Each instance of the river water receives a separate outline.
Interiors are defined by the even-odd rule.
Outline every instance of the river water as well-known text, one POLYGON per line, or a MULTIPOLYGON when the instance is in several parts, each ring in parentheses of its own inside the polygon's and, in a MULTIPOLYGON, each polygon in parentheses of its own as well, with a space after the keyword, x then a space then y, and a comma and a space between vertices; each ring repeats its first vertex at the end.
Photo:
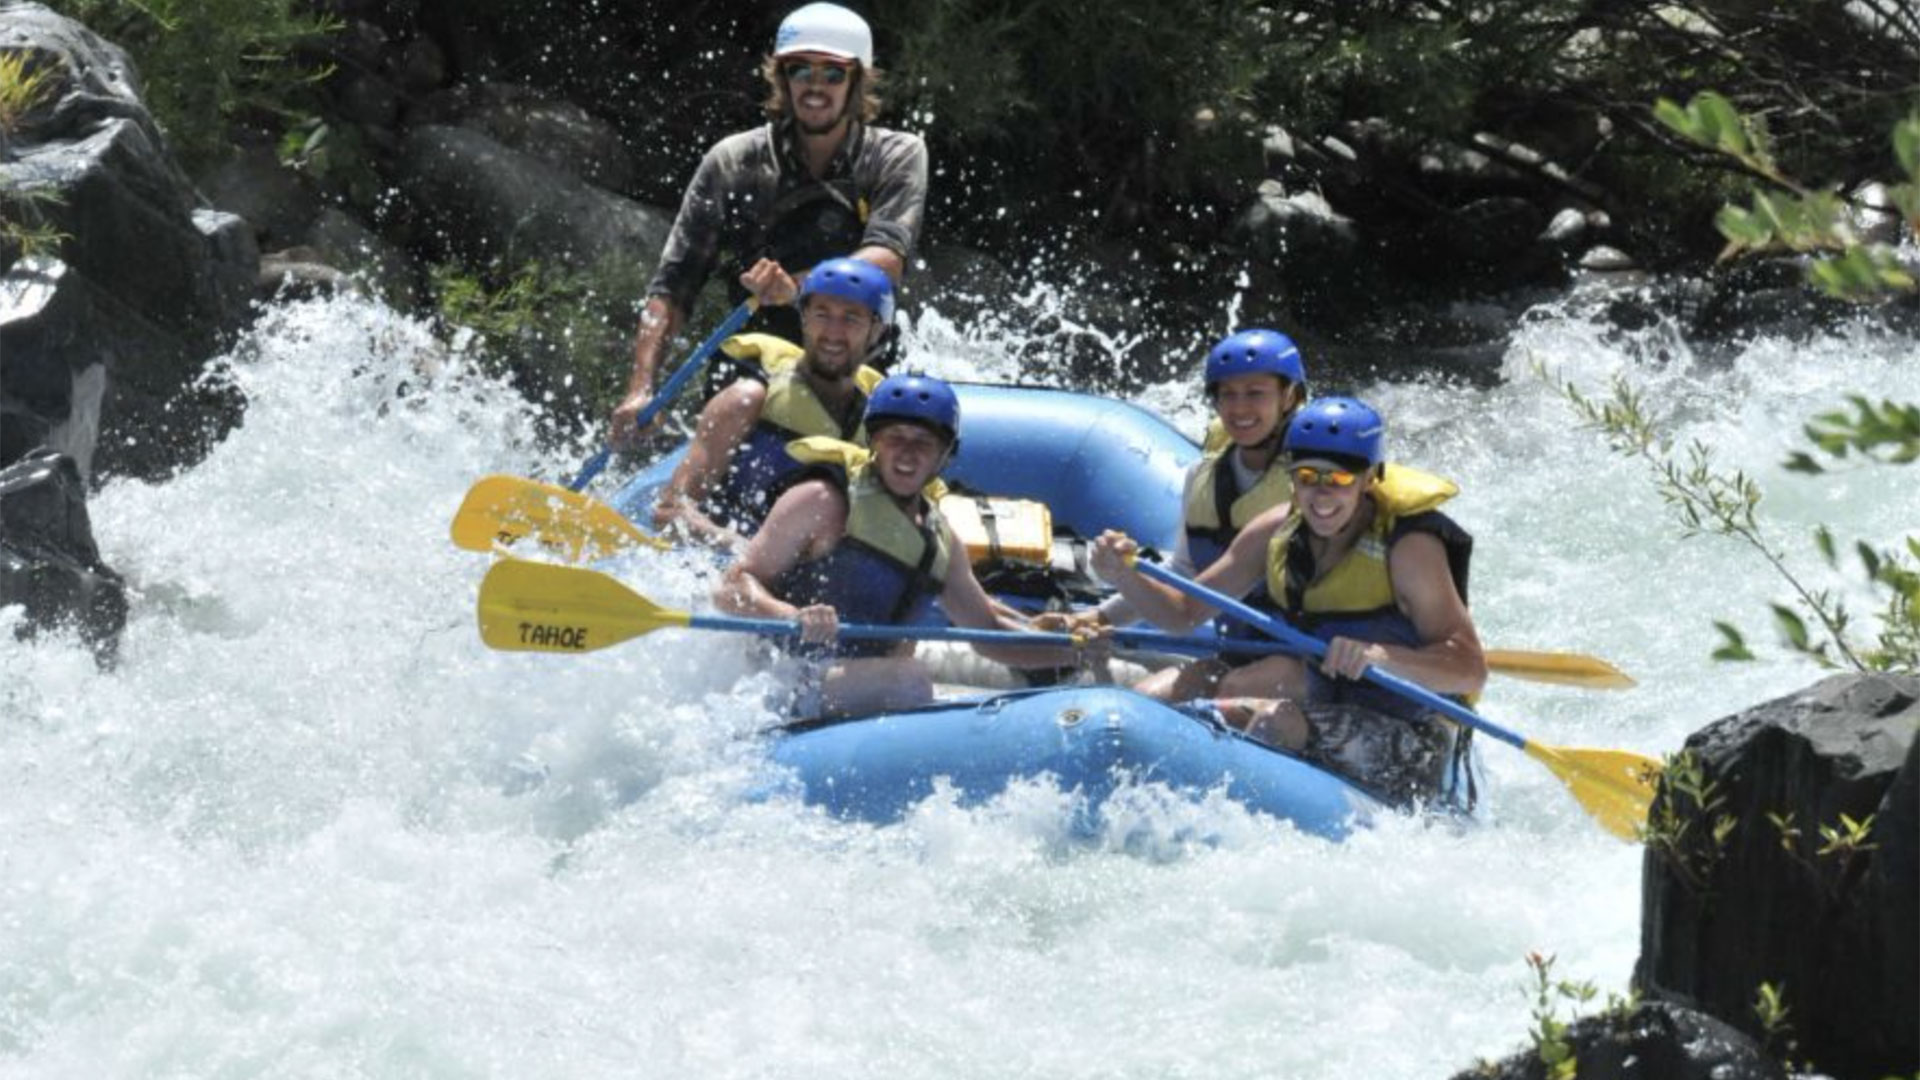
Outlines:
MULTIPOLYGON (((110 482, 90 505, 104 555, 136 589, 118 669, 103 674, 73 638, 0 646, 0 1073, 8 1077, 1439 1077, 1526 1045, 1533 952, 1555 956, 1554 974, 1622 994, 1638 950, 1639 851, 1599 830, 1532 758, 1486 740, 1484 823, 1462 830, 1398 818, 1334 845, 1222 804, 1173 805, 1144 790, 1109 833, 1088 844, 1066 834, 1070 796, 1037 782, 974 810, 937 796, 897 827, 857 827, 740 794, 762 780, 766 681, 734 638, 668 630, 588 656, 503 655, 481 646, 471 612, 485 559, 452 548, 446 526, 468 484, 487 471, 565 478, 588 448, 538 449, 534 408, 446 354, 425 329, 363 302, 342 300, 276 306, 219 370, 250 399, 245 421, 207 460, 164 483, 110 482)), ((1667 752, 1711 719, 1813 682, 1819 669, 1769 648, 1765 664, 1716 665, 1710 618, 1732 618, 1769 645, 1765 604, 1788 593, 1747 547, 1715 537, 1680 540, 1643 463, 1613 455, 1531 371, 1541 363, 1597 394, 1625 373, 1670 434, 1759 479, 1771 535, 1801 573, 1855 596, 1854 576, 1827 577, 1806 537, 1817 522, 1884 547, 1920 523, 1920 486, 1901 469, 1856 467, 1819 479, 1780 470, 1804 420, 1856 391, 1920 401, 1920 347, 1860 330, 1696 355, 1664 328, 1624 335, 1550 307, 1528 316, 1496 385, 1357 385, 1391 417, 1394 456, 1460 480, 1455 516, 1478 536, 1473 608, 1489 646, 1592 652, 1637 675, 1638 689, 1603 693, 1499 680, 1481 706, 1489 717, 1543 743, 1667 752)), ((1010 378, 1012 344, 927 318, 918 354, 939 375, 1010 378)), ((676 607, 698 597, 690 567, 658 556, 625 568, 636 588, 676 607)), ((1196 376, 1136 394, 1192 432, 1203 422, 1196 376)))

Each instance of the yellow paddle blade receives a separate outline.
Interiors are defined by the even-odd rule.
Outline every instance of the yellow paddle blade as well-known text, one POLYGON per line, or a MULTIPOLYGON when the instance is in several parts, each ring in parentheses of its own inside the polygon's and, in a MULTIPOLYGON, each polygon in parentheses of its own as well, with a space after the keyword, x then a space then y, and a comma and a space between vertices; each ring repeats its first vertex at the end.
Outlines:
POLYGON ((589 569, 507 558, 492 566, 481 584, 477 614, 482 641, 498 650, 576 653, 597 650, 660 628, 689 625, 691 613, 662 608, 608 576, 589 569))
POLYGON ((1496 649, 1486 651, 1485 656, 1490 669, 1495 673, 1531 681, 1577 686, 1592 689, 1624 689, 1637 685, 1635 680, 1605 660, 1585 654, 1496 649))
POLYGON ((1547 766, 1570 789, 1583 808, 1604 827, 1622 839, 1635 842, 1641 840, 1662 765, 1649 756, 1621 750, 1560 748, 1528 741, 1524 752, 1547 766))
POLYGON ((474 483, 452 521, 451 536, 461 549, 486 552, 530 536, 546 546, 560 550, 572 561, 608 555, 639 544, 666 551, 671 544, 648 534, 604 502, 561 486, 508 475, 490 475, 474 483))

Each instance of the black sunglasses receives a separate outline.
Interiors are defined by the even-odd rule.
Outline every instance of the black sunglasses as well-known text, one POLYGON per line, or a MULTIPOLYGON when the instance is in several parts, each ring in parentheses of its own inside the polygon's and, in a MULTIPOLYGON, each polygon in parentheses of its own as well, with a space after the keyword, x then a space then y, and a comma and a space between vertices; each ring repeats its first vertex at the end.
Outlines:
POLYGON ((846 82, 850 75, 850 69, 846 66, 827 63, 813 63, 802 61, 796 61, 785 64, 782 69, 785 77, 789 82, 804 82, 808 83, 821 82, 829 86, 837 86, 846 82))

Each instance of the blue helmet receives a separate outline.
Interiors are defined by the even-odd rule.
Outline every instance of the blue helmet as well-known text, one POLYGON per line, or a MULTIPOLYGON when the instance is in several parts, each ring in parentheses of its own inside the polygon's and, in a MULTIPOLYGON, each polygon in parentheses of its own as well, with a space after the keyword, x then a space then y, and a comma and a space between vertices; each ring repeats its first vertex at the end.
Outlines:
POLYGON ((1302 408, 1292 419, 1283 442, 1283 451, 1293 460, 1322 457, 1360 468, 1371 468, 1384 462, 1385 424, 1379 413, 1369 405, 1349 397, 1329 397, 1315 400, 1302 408))
POLYGON ((871 311, 881 326, 892 324, 895 308, 893 284, 886 272, 874 264, 842 256, 821 262, 808 273, 799 291, 799 303, 803 308, 808 297, 817 293, 834 296, 860 303, 871 311))
POLYGON ((864 416, 864 423, 870 433, 890 422, 915 422, 938 430, 957 448, 960 419, 959 401, 951 386, 943 380, 928 375, 901 373, 888 376, 870 394, 864 416))
POLYGON ((1304 385, 1306 381, 1300 351, 1290 337, 1276 331, 1261 329, 1250 329, 1238 332, 1221 341, 1209 352, 1205 366, 1205 385, 1210 393, 1226 378, 1253 373, 1272 374, 1283 378, 1295 385, 1304 385))

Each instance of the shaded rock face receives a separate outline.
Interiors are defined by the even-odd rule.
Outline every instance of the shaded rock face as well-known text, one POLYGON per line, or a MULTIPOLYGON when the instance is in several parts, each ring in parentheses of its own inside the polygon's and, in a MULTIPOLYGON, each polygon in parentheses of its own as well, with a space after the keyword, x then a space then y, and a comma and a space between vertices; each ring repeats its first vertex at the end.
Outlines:
MULTIPOLYGON (((1565 1040, 1574 1053, 1579 1080, 1786 1080, 1787 1072, 1748 1036, 1710 1016, 1669 1003, 1647 1003, 1622 1018, 1587 1017, 1571 1025, 1565 1040)), ((1453 1080, 1548 1080, 1549 1073, 1537 1052, 1530 1051, 1459 1073, 1453 1080)))
POLYGON ((127 615, 127 603, 121 578, 101 561, 84 503, 84 483, 72 458, 47 450, 37 450, 0 470, 0 607, 23 604, 27 618, 20 631, 27 634, 71 619, 104 663, 110 661, 127 615))
POLYGON ((463 127, 482 132, 496 141, 608 191, 634 195, 636 170, 630 149, 611 125, 575 103, 549 97, 531 88, 492 82, 460 86, 433 96, 422 110, 409 118, 414 126, 437 124, 463 127))
POLYGON ((412 129, 405 138, 394 178, 415 211, 418 246, 442 256, 457 256, 470 265, 483 265, 497 257, 514 266, 531 259, 554 265, 590 266, 613 258, 652 266, 665 242, 672 218, 579 180, 570 173, 508 147, 479 132, 464 128, 429 125, 412 129))
POLYGON ((1690 738, 1686 747, 1700 767, 1694 796, 1683 791, 1671 769, 1656 802, 1643 879, 1642 952, 1635 981, 1649 997, 1690 1004, 1755 1035, 1762 1033, 1753 1006, 1763 981, 1782 991, 1794 1057, 1841 1078, 1909 1075, 1920 1067, 1920 944, 1920 852, 1920 812, 1915 809, 1920 783, 1920 677, 1845 674, 1711 725, 1690 738), (1822 830, 1847 831, 1841 816, 1872 824, 1854 850, 1835 850, 1822 830), (1716 841, 1713 822, 1724 817, 1735 823, 1716 841))
POLYGON ((138 94, 137 77, 122 50, 38 4, 0 2, 0 47, 24 55, 33 70, 53 71, 51 91, 0 148, 9 203, 29 200, 40 223, 63 235, 57 255, 16 261, 0 281, 0 463, 16 459, 33 446, 48 444, 69 453, 83 476, 109 471, 156 479, 200 455, 237 415, 235 404, 208 391, 188 392, 200 367, 247 317, 258 257, 251 232, 239 218, 204 209, 167 149, 138 94))

